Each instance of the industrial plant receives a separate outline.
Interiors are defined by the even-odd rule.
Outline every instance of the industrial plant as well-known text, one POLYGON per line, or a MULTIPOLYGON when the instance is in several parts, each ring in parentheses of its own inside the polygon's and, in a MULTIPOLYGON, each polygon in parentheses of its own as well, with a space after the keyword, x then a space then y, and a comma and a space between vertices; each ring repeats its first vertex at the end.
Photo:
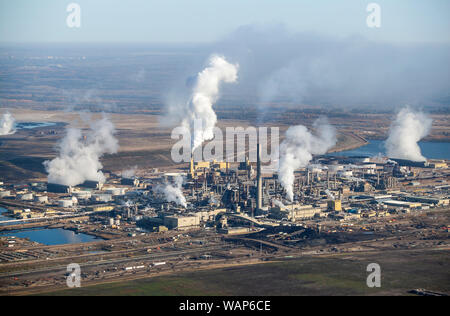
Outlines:
POLYGON ((296 297, 289 306, 271 296, 400 295, 450 296, 450 90, 449 1, 276 1, 116 1, 111 5, 105 1, 2 1, 0 8, 0 195, 0 296, 57 295, 124 295, 173 296, 172 304, 164 303, 166 311, 228 311, 219 301, 241 311, 273 311, 282 316, 281 307, 299 308, 296 297))
MULTIPOLYGON (((426 225, 427 219, 445 217, 449 206, 448 161, 432 159, 422 163, 384 157, 353 157, 318 155, 305 167, 294 171, 293 200, 289 200, 276 172, 264 172, 257 144, 257 163, 251 163, 248 158, 244 162, 236 163, 216 161, 190 161, 185 167, 167 172, 156 170, 139 170, 132 178, 104 170, 105 183, 90 180, 74 186, 44 182, 22 183, 1 182, 0 205, 9 211, 2 214, 11 217, 0 224, 1 233, 33 228, 60 228, 82 234, 94 235, 98 240, 85 244, 45 246, 11 235, 0 237, 0 264, 21 266, 26 263, 46 261, 51 258, 56 264, 75 260, 88 266, 85 278, 92 281, 135 273, 157 273, 167 269, 178 270, 182 257, 183 266, 210 265, 227 262, 264 260, 306 252, 320 254, 362 249, 382 239, 384 248, 419 246, 409 242, 410 234, 406 228, 413 222, 421 227, 419 233, 429 237, 417 242, 426 247, 435 244, 446 245, 449 227, 436 220, 426 225)), ((9 272, 1 276, 3 284, 2 291, 11 291, 30 287, 64 283, 62 279, 34 278, 30 280, 8 278, 9 272)))

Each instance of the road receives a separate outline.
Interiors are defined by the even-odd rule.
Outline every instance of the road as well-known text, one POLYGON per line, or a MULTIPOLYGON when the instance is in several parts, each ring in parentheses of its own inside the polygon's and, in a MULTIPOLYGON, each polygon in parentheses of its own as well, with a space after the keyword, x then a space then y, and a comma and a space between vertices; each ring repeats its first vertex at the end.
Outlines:
MULTIPOLYGON (((80 264, 81 268, 85 267, 89 267, 103 265, 114 264, 118 265, 127 262, 138 261, 143 260, 162 259, 166 259, 176 257, 183 255, 192 254, 196 254, 213 251, 227 249, 231 246, 223 245, 218 246, 211 246, 172 252, 168 253, 148 254, 150 255, 139 256, 128 258, 123 258, 106 260, 102 260, 80 264)), ((32 270, 15 272, 4 273, 0 274, 0 278, 9 277, 17 277, 37 273, 45 273, 62 271, 66 271, 68 265, 62 265, 54 267, 48 267, 40 269, 36 269, 32 270)))

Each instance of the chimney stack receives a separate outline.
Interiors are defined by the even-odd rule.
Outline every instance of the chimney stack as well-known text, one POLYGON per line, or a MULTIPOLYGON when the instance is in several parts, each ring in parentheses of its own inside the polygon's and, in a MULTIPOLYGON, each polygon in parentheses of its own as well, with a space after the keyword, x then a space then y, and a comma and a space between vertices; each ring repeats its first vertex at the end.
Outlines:
POLYGON ((261 169, 260 150, 260 145, 258 141, 257 148, 257 210, 261 210, 262 208, 262 180, 261 169))

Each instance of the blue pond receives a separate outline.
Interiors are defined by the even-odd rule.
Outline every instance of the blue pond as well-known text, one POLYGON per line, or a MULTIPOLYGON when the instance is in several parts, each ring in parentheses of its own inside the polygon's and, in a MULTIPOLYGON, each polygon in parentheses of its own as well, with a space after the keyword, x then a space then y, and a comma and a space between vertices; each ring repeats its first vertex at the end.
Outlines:
POLYGON ((72 231, 59 228, 57 229, 35 229, 16 231, 12 231, 5 233, 0 233, 0 236, 13 236, 21 238, 29 238, 29 240, 48 245, 74 244, 79 243, 89 242, 99 240, 97 237, 81 233, 77 234, 72 231))
MULTIPOLYGON (((450 142, 419 142, 420 147, 423 155, 427 158, 434 159, 450 159, 450 142)), ((356 149, 328 154, 334 156, 375 156, 379 154, 385 154, 384 141, 380 140, 370 140, 369 144, 356 149)))
MULTIPOLYGON (((41 229, 32 229, 16 231, 11 231, 3 233, 0 233, 0 236, 15 236, 21 238, 28 238, 32 241, 38 242, 46 245, 50 245, 71 244, 89 242, 99 240, 97 237, 81 233, 77 235, 74 231, 66 230, 60 228, 56 229, 51 229, 43 228, 41 229)), ((1 214, 7 211, 5 208, 0 208, 0 226, 2 221, 14 219, 15 218, 8 217, 1 214)))
POLYGON ((16 128, 19 129, 31 129, 43 127, 47 127, 56 125, 56 123, 54 122, 20 122, 16 123, 16 128))

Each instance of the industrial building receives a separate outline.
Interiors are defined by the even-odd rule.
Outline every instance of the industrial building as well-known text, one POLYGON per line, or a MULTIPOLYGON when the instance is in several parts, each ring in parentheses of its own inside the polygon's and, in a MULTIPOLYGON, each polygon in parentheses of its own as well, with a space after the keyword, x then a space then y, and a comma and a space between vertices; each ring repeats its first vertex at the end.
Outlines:
POLYGON ((199 217, 194 215, 186 216, 179 216, 173 215, 175 216, 165 216, 163 221, 164 225, 165 226, 171 229, 182 229, 180 230, 192 228, 199 227, 200 223, 200 219, 199 217))

